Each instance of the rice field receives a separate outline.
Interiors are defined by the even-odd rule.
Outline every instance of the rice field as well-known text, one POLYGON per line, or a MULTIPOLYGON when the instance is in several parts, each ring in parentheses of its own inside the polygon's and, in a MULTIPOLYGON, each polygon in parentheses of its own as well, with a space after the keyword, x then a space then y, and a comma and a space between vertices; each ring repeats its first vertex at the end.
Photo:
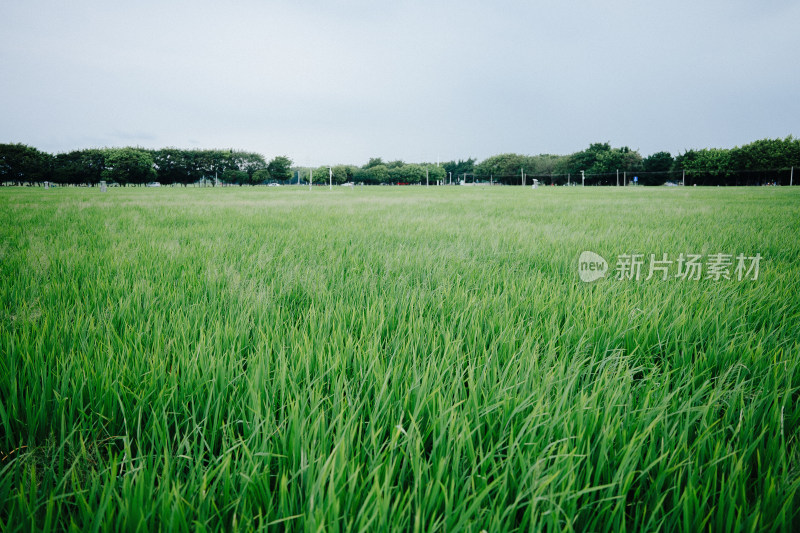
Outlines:
POLYGON ((789 531, 800 526, 800 188, 672 188, 366 187, 308 190, 285 187, 202 189, 0 189, 0 527, 5 531, 138 531, 271 530, 311 531, 789 531), (608 274, 591 284, 580 281, 578 256, 588 249, 608 260, 608 274), (699 280, 679 278, 679 254, 701 255, 706 268, 699 280), (618 257, 644 255, 641 279, 617 275, 618 257), (707 277, 709 257, 731 254, 730 279, 707 277), (737 255, 761 258, 757 278, 736 276, 737 255), (646 279, 651 256, 672 260, 667 271, 646 279))

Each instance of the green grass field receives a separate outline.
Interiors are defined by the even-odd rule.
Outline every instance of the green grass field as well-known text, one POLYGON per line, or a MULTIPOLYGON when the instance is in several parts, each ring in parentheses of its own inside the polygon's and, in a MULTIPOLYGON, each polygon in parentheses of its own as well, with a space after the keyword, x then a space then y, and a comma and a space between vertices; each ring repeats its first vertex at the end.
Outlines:
POLYGON ((288 188, 202 189, 0 189, 0 524, 3 530, 162 530, 439 531, 798 530, 800 524, 800 188, 562 188, 382 187, 309 191, 288 188), (615 279, 618 254, 762 254, 758 279, 731 280, 615 279), (608 276, 589 285, 578 278, 578 255, 588 249, 610 262, 608 276))

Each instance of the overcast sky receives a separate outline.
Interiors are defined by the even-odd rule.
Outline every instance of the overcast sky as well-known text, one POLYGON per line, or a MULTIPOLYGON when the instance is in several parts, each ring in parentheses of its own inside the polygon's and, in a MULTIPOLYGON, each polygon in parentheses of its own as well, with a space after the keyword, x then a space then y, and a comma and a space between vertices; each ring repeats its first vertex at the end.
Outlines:
POLYGON ((638 149, 644 156, 663 150, 678 154, 689 148, 732 147, 758 139, 800 135, 800 7, 798 0, 548 1, 406 1, 180 2, 160 1, 112 2, 5 0, 0 4, 0 142, 22 142, 53 153, 88 147, 123 146, 244 149, 271 156, 287 155, 300 165, 364 163, 372 156, 415 162, 486 157, 503 152, 569 154, 598 141, 638 149))

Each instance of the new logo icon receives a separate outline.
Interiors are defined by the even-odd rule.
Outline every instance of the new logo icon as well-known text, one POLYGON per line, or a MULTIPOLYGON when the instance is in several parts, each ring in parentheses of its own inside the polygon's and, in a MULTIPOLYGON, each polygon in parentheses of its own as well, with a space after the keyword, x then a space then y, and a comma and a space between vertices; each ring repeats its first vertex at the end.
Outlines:
POLYGON ((602 256, 590 251, 583 251, 580 255, 578 262, 578 270, 581 281, 588 283, 604 277, 608 269, 608 264, 602 256))

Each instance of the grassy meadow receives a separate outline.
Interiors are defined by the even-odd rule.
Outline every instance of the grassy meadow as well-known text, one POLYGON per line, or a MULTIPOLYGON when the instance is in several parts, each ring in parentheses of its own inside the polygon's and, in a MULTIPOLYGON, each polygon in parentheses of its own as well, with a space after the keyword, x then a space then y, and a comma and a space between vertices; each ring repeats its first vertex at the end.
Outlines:
POLYGON ((199 189, 0 188, 0 529, 7 531, 179 531, 234 530, 355 531, 789 531, 800 527, 800 188, 603 188, 437 187, 239 188, 199 189), (627 254, 762 254, 758 279, 654 279, 616 280, 614 259, 627 254), (609 275, 591 284, 579 281, 578 255, 591 250, 609 260, 609 275))

